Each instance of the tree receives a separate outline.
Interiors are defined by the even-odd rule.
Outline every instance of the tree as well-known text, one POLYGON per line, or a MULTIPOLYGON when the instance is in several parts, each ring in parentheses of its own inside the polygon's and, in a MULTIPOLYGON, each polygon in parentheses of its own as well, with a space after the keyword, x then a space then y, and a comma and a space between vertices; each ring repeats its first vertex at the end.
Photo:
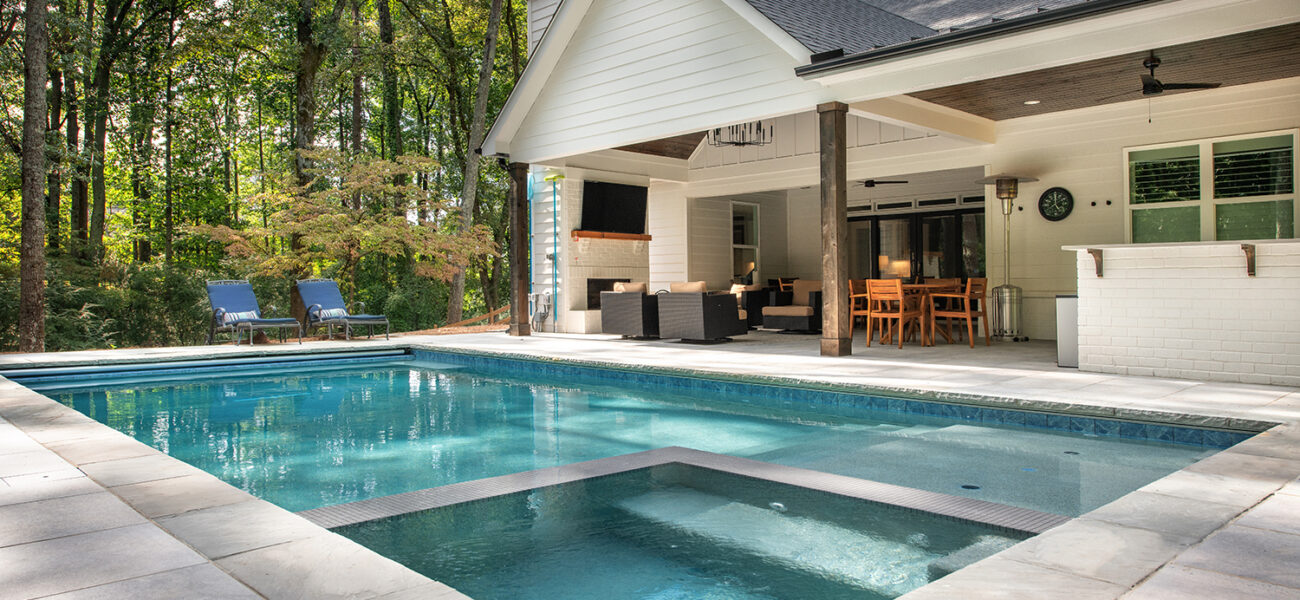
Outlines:
POLYGON ((46 27, 47 13, 46 0, 27 0, 25 16, 24 65, 24 110, 22 144, 22 221, 19 335, 19 349, 24 352, 44 352, 45 322, 44 308, 45 267, 45 168, 45 136, 48 124, 46 89, 47 75, 48 32, 46 27))
MULTIPOLYGON (((480 151, 478 151, 482 144, 484 135, 486 111, 497 39, 497 31, 500 20, 503 0, 493 0, 484 45, 485 49, 480 68, 471 123, 468 151, 466 155, 464 175, 460 206, 463 227, 467 229, 473 224, 478 190, 480 151)), ((465 274, 462 269, 453 280, 451 293, 448 305, 448 322, 459 322, 462 318, 465 284, 465 274)))

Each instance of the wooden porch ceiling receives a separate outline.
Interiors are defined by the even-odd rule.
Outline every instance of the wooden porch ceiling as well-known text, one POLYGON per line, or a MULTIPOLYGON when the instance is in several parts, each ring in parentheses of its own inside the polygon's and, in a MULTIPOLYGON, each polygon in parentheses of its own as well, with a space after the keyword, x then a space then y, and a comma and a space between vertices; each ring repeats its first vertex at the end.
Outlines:
POLYGON ((639 153, 685 160, 689 158, 705 135, 702 131, 642 143, 619 147, 614 149, 639 153))
MULTIPOLYGON (((1149 52, 1127 54, 1020 74, 922 91, 910 95, 923 100, 994 120, 1001 120, 1142 99, 1140 75, 1147 74, 1141 63, 1149 52), (1039 100, 1039 105, 1024 105, 1026 100, 1039 100)), ((1152 50, 1163 63, 1156 70, 1156 78, 1164 83, 1210 82, 1230 86, 1300 76, 1300 23, 1298 23, 1152 50)), ((1197 90, 1168 90, 1160 96, 1193 92, 1197 90)))

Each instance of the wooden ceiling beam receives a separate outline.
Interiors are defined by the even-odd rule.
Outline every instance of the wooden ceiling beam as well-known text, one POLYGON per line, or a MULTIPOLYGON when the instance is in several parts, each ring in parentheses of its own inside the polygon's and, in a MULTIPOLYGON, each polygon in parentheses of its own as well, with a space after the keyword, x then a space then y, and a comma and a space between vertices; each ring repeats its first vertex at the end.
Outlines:
POLYGON ((887 123, 978 143, 991 144, 996 141, 996 128, 993 120, 909 96, 905 95, 850 103, 849 114, 887 123))

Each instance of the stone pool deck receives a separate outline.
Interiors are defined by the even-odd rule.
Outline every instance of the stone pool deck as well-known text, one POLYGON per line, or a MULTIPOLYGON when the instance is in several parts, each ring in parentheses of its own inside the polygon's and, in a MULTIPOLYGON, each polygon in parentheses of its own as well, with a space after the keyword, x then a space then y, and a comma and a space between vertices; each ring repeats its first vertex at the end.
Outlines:
MULTIPOLYGON (((619 368, 688 371, 711 376, 796 380, 811 385, 844 386, 946 401, 1149 421, 1248 429, 1278 423, 1266 433, 1157 481, 1114 502, 905 596, 906 600, 1009 598, 1041 599, 1300 598, 1300 389, 1083 373, 1054 366, 1054 347, 1047 343, 996 343, 991 347, 854 347, 854 357, 821 358, 816 336, 753 333, 727 345, 705 346, 556 334, 518 338, 492 333, 455 336, 408 336, 386 341, 321 342, 250 347, 222 346, 0 356, 0 371, 31 366, 94 364, 419 347, 510 355, 540 360, 570 360, 619 368)), ((12 382, 0 380, 0 598, 456 598, 465 597, 286 511, 259 500, 12 382)))

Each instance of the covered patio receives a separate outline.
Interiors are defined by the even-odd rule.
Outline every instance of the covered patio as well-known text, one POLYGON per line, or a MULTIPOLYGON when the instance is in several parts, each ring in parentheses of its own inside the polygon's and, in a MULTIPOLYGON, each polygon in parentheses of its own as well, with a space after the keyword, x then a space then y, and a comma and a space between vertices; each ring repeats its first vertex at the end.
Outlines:
MULTIPOLYGON (((650 12, 620 1, 567 2, 551 15, 539 1, 532 28, 535 57, 482 149, 516 165, 514 251, 516 261, 515 306, 532 305, 531 320, 521 313, 511 331, 599 332, 600 312, 590 304, 590 280, 646 281, 654 291, 676 281, 705 281, 711 290, 724 290, 752 258, 757 280, 792 277, 823 281, 821 354, 839 357, 863 350, 849 338, 848 279, 987 276, 990 286, 1009 282, 1023 289, 1022 334, 1037 340, 1057 339, 1055 296, 1078 292, 1081 267, 1072 248, 1150 241, 1143 209, 1127 182, 1143 148, 1179 144, 1234 144, 1249 136, 1289 137, 1288 160, 1294 165, 1295 113, 1300 101, 1297 10, 1280 2, 1070 2, 1035 11, 995 2, 957 18, 935 3, 889 4, 912 23, 835 12, 856 3, 831 2, 805 15, 778 2, 667 3, 650 12), (592 181, 643 189, 644 226, 630 237, 586 236, 592 181), (1014 199, 976 181, 999 172, 1025 177, 1014 199), (734 124, 760 133, 753 144, 718 143, 734 124), (1069 196, 1069 208, 1049 216, 1040 205, 1049 193, 1069 196), (754 238, 735 241, 737 215, 753 215, 754 238), (853 30, 863 22, 879 25, 883 32, 853 30), (1193 90, 1174 83, 1207 82, 1193 90), (824 24, 801 27, 799 18, 824 24), (906 31, 920 23, 929 33, 906 31)), ((1201 198, 1203 225, 1186 240, 1240 239, 1213 229, 1217 199, 1201 198)), ((1296 212, 1279 213, 1273 237, 1294 238, 1296 212)), ((1293 207, 1294 187, 1277 199, 1293 207)))

